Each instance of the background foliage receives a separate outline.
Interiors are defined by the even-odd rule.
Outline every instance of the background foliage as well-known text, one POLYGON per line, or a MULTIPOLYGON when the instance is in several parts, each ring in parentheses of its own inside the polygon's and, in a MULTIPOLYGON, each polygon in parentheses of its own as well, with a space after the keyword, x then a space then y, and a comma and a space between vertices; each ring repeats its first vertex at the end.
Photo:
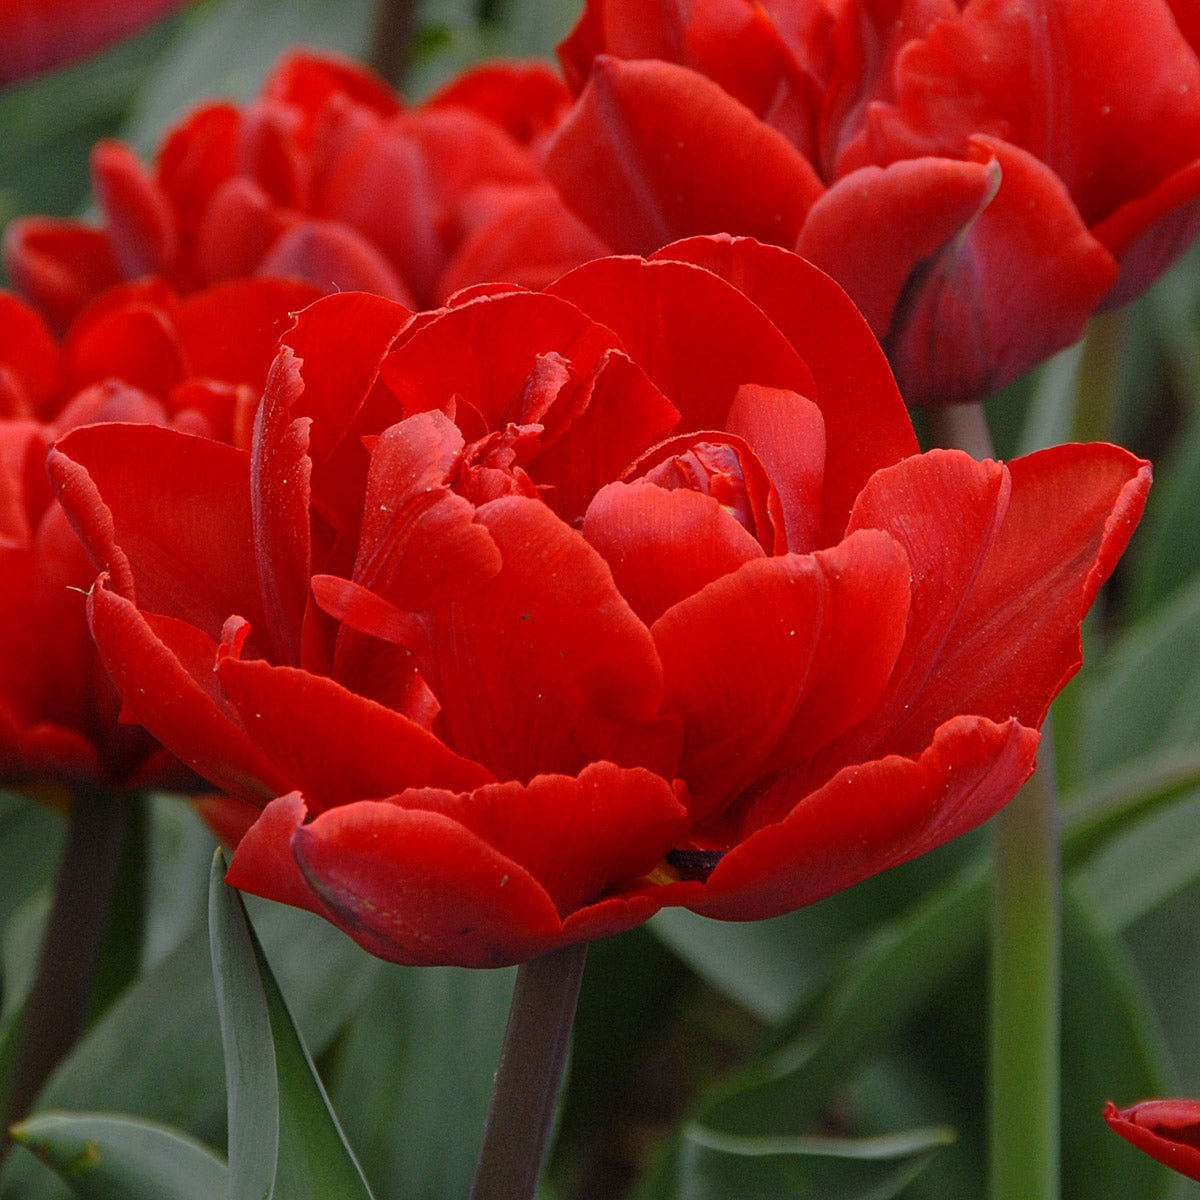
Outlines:
MULTIPOLYGON (((563 1114, 544 1194, 564 1200, 706 1198, 739 1196, 925 1200, 984 1194, 986 829, 809 909, 774 921, 734 927, 676 911, 591 949, 563 1114)), ((249 940, 235 901, 214 893, 222 931, 211 949, 206 918, 212 839, 180 801, 159 796, 145 803, 125 866, 88 1034, 43 1093, 34 1118, 0 1172, 0 1200, 69 1196, 209 1197, 230 1170, 268 1179, 262 1195, 304 1196, 304 1178, 233 1148, 226 1168, 225 1040, 269 1029, 271 1051, 240 1084, 275 1104, 277 1141, 340 1138, 285 1009, 289 1008, 345 1133, 344 1186, 383 1200, 429 1200, 466 1194, 512 984, 512 973, 390 967, 367 956, 335 929, 292 909, 249 903, 263 954, 249 940), (213 987, 212 954, 239 961, 235 997, 213 987)), ((1086 630, 1086 666, 1054 709, 1068 870, 1065 985, 1063 1145, 1066 1200, 1172 1200, 1200 1190, 1117 1141, 1099 1118, 1103 1103, 1160 1094, 1200 1095, 1200 528, 1200 261, 1194 253, 1129 310, 1099 318, 1085 340, 988 405, 1004 456, 1069 439, 1113 439, 1155 459, 1157 480, 1143 527, 1086 630)), ((250 96, 278 52, 295 41, 363 54, 374 14, 368 0, 206 0, 105 54, 0 95, 0 222, 22 212, 73 214, 88 204, 87 150, 97 137, 118 134, 148 152, 166 124, 204 95, 250 96)), ((61 835, 57 816, 16 796, 0 795, 0 1084, 11 1067, 12 1041, 48 902, 61 835)), ((426 0, 407 87, 414 99, 483 55, 548 55, 576 16, 576 0, 426 0)))

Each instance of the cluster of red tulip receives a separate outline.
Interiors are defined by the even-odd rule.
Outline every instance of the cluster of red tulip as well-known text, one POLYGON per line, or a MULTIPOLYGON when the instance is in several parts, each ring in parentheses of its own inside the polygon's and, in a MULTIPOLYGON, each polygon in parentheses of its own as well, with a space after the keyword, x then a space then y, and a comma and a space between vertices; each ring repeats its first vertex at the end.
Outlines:
MULTIPOLYGON (((231 884, 321 914, 375 955, 406 964, 505 965, 633 927, 668 905, 731 921, 789 912, 940 845, 991 817, 1031 775, 1047 706, 1080 665, 1080 623, 1134 530, 1149 487, 1149 465, 1114 445, 1064 445, 1003 464, 918 446, 904 406, 973 402, 1077 338, 1092 313, 1145 289, 1200 229, 1200 78, 1196 22, 1163 0, 638 3, 592 0, 561 52, 565 83, 547 67, 483 66, 413 108, 360 66, 308 51, 289 54, 250 104, 205 103, 168 133, 151 168, 118 142, 100 143, 92 159, 100 223, 26 218, 8 226, 4 267, 23 299, 0 299, 0 612, 11 635, 0 646, 0 783, 58 787, 217 789, 204 811, 233 850, 231 884)), ((1192 1109, 1166 1101, 1108 1116, 1118 1133, 1200 1178, 1192 1109)))

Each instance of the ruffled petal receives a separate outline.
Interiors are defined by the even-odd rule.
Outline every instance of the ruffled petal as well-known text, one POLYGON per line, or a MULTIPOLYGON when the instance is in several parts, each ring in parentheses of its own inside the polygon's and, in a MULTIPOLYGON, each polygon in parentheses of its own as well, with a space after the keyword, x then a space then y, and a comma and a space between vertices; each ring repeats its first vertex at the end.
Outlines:
POLYGON ((981 718, 963 716, 938 730, 931 746, 915 759, 894 756, 845 768, 816 792, 795 789, 785 775, 763 799, 770 811, 785 807, 787 816, 752 833, 723 857, 701 890, 692 885, 679 899, 701 915, 730 920, 766 919, 799 908, 924 853, 964 833, 990 817, 1012 797, 1033 770, 1039 734, 1013 721, 998 726, 981 718))

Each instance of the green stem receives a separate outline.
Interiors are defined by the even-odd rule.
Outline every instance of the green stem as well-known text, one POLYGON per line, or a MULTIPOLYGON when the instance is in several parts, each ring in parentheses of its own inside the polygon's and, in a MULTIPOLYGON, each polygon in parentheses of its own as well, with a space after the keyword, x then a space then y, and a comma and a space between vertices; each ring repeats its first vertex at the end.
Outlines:
POLYGON ((52 1070, 74 1045, 82 1030, 130 819, 131 799, 98 790, 80 789, 74 796, 51 910, 47 921, 35 976, 25 1006, 12 1088, 9 1095, 5 1128, 26 1115, 52 1070))
POLYGON ((371 67, 381 76, 397 88, 401 87, 411 57, 417 4, 415 0, 379 0, 376 10, 375 21, 368 57, 371 67))
MULTIPOLYGON (((990 1200, 1057 1200, 1060 1195, 1059 1119, 1060 1091, 1061 894, 1062 886, 1061 832, 1049 728, 1043 731, 1037 770, 1016 797, 992 821, 994 875, 991 923, 989 1081, 990 1200)), ((981 404, 941 409, 930 422, 941 444, 963 449, 977 458, 995 457, 981 404)))
POLYGON ((586 943, 559 949, 519 967, 470 1200, 531 1200, 537 1189, 565 1066, 586 955, 586 943))

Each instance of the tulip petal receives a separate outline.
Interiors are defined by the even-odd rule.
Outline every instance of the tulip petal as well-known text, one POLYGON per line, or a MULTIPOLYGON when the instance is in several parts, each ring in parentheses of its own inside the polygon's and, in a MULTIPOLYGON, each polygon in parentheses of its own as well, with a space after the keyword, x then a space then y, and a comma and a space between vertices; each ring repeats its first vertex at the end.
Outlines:
POLYGON ((702 915, 729 920, 765 919, 799 908, 924 853, 968 831, 995 813, 1016 791, 1033 770, 1039 734, 1013 721, 1000 725, 964 715, 939 728, 931 746, 915 759, 894 756, 845 768, 815 792, 793 788, 786 774, 763 799, 769 809, 786 808, 787 816, 754 832, 722 858, 696 900, 681 897, 688 907, 702 915))
POLYGON ((538 500, 507 496, 480 507, 477 517, 491 534, 504 562, 500 573, 485 585, 426 614, 429 644, 414 650, 418 668, 443 707, 435 727, 451 748, 490 767, 499 778, 527 780, 547 770, 573 774, 591 761, 608 760, 623 766, 647 766, 671 778, 678 746, 677 723, 658 718, 662 671, 648 631, 621 597, 601 556, 538 500))
MULTIPOLYGON (((839 284, 809 262, 777 247, 764 245, 749 238, 691 238, 664 248, 656 256, 696 263, 734 285, 767 314, 804 360, 815 379, 815 390, 804 394, 820 408, 828 437, 823 490, 822 544, 829 544, 841 537, 852 503, 873 473, 919 451, 906 409, 886 359, 869 327, 839 284)), ((755 373, 742 382, 760 384, 766 382, 755 373)))
POLYGON ((180 251, 173 210, 157 183, 133 152, 121 142, 104 140, 94 146, 91 158, 94 186, 97 200, 104 212, 111 246, 125 278, 136 279, 149 275, 166 273, 175 263, 180 251))
POLYGON ((350 691, 330 679, 288 667, 276 667, 260 660, 240 660, 226 655, 217 670, 222 685, 256 744, 277 766, 276 775, 289 781, 279 791, 295 788, 304 792, 311 809, 317 812, 358 799, 389 796, 411 787, 472 788, 493 778, 485 768, 450 751, 440 740, 408 718, 350 691))
POLYGON ((1119 1111, 1110 1100, 1104 1112, 1104 1118, 1114 1132, 1158 1161, 1188 1177, 1200 1181, 1200 1103, 1194 1100, 1165 1099, 1144 1101, 1119 1111))
POLYGON ((254 544, 249 491, 250 459, 244 451, 151 425, 113 425, 88 426, 68 434, 51 452, 47 465, 64 507, 99 568, 113 572, 118 589, 146 609, 189 621, 216 639, 230 613, 239 613, 257 627, 266 629, 252 549, 254 544))
POLYGON ((1066 445, 1010 462, 1011 497, 994 539, 928 675, 891 734, 900 745, 911 745, 954 712, 976 713, 998 721, 1014 716, 1028 727, 1040 726, 1050 702, 1077 670, 1081 662, 1080 623, 1126 545, 1141 514, 1150 482, 1150 466, 1119 447, 1066 445))
POLYGON ((91 590, 87 612, 102 660, 131 713, 156 738, 186 764, 221 789, 246 800, 257 801, 286 789, 285 777, 236 724, 212 691, 217 644, 190 625, 160 617, 150 620, 125 599, 101 584, 91 590))
POLYGON ((763 549, 751 534, 712 497, 683 488, 667 490, 647 482, 611 484, 600 491, 589 505, 582 528, 583 536, 605 557, 618 589, 644 624, 653 624, 669 607, 751 560, 763 557, 763 549))
POLYGON ((764 312, 732 286, 710 272, 685 262, 608 257, 583 265, 548 287, 548 293, 565 298, 618 335, 623 348, 682 414, 679 432, 701 429, 723 429, 739 385, 747 382, 787 389, 812 397, 817 389, 808 367, 764 312))
POLYGON ((734 229, 765 242, 791 246, 809 209, 824 189, 812 166, 788 141, 710 79, 684 67, 657 60, 627 62, 601 55, 595 60, 581 99, 559 128, 547 150, 544 169, 571 206, 617 253, 648 253, 677 238, 734 229))
POLYGON ((563 918, 615 886, 650 872, 683 834, 689 815, 666 780, 643 769, 625 770, 608 763, 595 763, 585 768, 578 777, 541 774, 525 785, 511 781, 480 787, 468 794, 426 789, 408 791, 392 801, 407 809, 441 813, 457 821, 525 869, 547 890, 563 918))
POLYGON ((717 812, 721 804, 774 767, 802 759, 869 713, 885 686, 903 638, 907 611, 908 567, 899 545, 884 533, 854 534, 838 547, 809 556, 790 555, 753 561, 669 609, 651 628, 664 669, 664 710, 682 714, 686 723, 682 774, 690 785, 697 824, 717 812))

